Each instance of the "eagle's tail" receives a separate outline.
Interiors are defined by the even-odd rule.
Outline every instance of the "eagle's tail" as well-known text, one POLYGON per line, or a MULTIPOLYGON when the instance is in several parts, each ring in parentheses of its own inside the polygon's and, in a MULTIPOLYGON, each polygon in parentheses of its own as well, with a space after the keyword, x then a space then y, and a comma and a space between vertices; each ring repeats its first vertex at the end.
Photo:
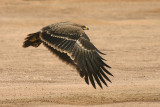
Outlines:
POLYGON ((41 39, 39 38, 40 32, 35 32, 37 33, 28 34, 26 38, 25 39, 24 43, 23 44, 24 49, 25 48, 30 46, 37 47, 42 43, 41 39))

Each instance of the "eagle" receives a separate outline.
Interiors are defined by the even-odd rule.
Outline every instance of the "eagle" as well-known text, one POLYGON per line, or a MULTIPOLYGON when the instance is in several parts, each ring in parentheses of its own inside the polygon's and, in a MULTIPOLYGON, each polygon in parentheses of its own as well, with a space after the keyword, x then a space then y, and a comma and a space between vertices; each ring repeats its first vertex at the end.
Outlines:
POLYGON ((106 68, 112 68, 103 61, 107 61, 106 60, 100 56, 100 54, 105 55, 105 54, 98 50, 91 42, 84 30, 90 30, 87 26, 70 22, 66 21, 68 22, 63 22, 52 24, 42 28, 42 29, 35 33, 28 34, 23 44, 23 47, 26 48, 30 46, 37 48, 41 43, 60 59, 64 62, 68 63, 68 64, 73 66, 78 72, 88 85, 89 85, 90 82, 95 89, 96 89, 96 85, 95 80, 102 89, 102 83, 106 86, 108 86, 106 82, 106 80, 110 82, 112 82, 111 81, 106 74, 113 76, 106 68))

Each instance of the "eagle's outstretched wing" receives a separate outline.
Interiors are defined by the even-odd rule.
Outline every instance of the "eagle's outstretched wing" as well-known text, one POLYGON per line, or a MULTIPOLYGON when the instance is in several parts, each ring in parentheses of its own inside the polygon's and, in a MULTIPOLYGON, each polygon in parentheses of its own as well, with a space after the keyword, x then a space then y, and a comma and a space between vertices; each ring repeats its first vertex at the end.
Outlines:
POLYGON ((95 80, 102 89, 102 85, 101 82, 103 82, 107 87, 107 82, 106 84, 105 79, 111 82, 109 78, 107 77, 105 73, 106 73, 112 76, 112 75, 105 67, 111 68, 103 61, 106 60, 102 58, 99 54, 99 53, 102 54, 90 41, 88 37, 83 30, 77 27, 69 26, 71 25, 65 25, 67 26, 55 27, 55 25, 52 29, 52 27, 45 28, 44 30, 42 29, 40 36, 40 38, 45 46, 54 53, 61 58, 61 59, 70 63, 72 63, 72 65, 76 66, 76 68, 79 72, 81 77, 83 77, 88 85, 89 83, 89 79, 94 88, 96 88, 95 82, 95 80))

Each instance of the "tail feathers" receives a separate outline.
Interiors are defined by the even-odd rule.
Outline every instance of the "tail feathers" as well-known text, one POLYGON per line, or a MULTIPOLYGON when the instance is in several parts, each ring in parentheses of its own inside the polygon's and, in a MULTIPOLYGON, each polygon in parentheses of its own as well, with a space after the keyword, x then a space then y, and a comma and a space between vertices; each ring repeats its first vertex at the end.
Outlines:
POLYGON ((27 36, 25 39, 24 44, 23 42, 23 47, 26 48, 30 46, 37 47, 42 43, 42 42, 39 37, 40 33, 41 32, 35 32, 37 33, 33 33, 28 35, 27 36))

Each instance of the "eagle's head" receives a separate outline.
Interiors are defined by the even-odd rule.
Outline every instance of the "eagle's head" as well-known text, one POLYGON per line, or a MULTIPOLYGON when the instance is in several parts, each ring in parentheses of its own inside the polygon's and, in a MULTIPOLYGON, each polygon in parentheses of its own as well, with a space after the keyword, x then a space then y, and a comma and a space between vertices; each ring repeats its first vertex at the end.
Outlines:
POLYGON ((74 26, 76 26, 82 28, 82 30, 89 30, 89 28, 87 26, 75 23, 73 23, 69 21, 65 22, 61 22, 63 23, 70 24, 74 26))
POLYGON ((75 23, 72 25, 80 27, 84 30, 89 30, 89 28, 87 26, 79 24, 75 24, 75 23))
POLYGON ((90 29, 86 26, 82 26, 80 27, 84 30, 88 30, 90 29))

